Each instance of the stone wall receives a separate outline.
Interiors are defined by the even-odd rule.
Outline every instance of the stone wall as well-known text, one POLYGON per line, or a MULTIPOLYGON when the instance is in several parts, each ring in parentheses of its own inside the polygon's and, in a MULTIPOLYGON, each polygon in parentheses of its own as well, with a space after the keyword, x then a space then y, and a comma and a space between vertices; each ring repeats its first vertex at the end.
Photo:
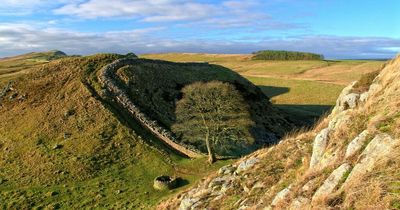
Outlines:
POLYGON ((196 158, 200 157, 204 155, 198 150, 190 146, 179 143, 173 134, 168 130, 159 125, 156 121, 149 118, 145 113, 141 112, 139 107, 133 103, 124 89, 120 87, 117 81, 118 79, 116 73, 117 70, 127 65, 136 65, 141 62, 137 59, 119 59, 110 64, 105 66, 100 72, 98 77, 100 82, 103 87, 109 91, 114 99, 124 108, 143 126, 151 132, 163 142, 179 152, 191 158, 196 158))

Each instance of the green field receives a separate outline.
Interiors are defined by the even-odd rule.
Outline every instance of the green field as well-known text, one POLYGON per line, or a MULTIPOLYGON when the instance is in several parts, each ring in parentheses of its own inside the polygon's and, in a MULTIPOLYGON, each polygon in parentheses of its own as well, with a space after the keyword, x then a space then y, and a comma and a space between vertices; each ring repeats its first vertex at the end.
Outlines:
POLYGON ((147 54, 140 56, 145 58, 166 60, 177 62, 206 62, 223 66, 231 69, 239 73, 261 88, 265 94, 269 96, 274 104, 278 107, 286 111, 294 117, 301 119, 314 119, 329 111, 334 104, 338 95, 345 86, 353 81, 358 80, 363 74, 377 70, 383 65, 384 61, 364 60, 318 60, 296 61, 272 61, 252 60, 251 55, 233 54, 222 55, 218 54, 173 53, 165 54, 147 54))

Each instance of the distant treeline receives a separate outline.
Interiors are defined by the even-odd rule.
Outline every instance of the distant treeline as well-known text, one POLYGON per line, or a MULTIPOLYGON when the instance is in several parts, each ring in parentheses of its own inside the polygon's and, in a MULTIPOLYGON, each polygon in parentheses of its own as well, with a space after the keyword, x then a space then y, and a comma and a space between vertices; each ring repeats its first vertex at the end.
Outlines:
POLYGON ((263 50, 265 51, 260 51, 252 53, 255 55, 251 58, 254 60, 323 60, 325 56, 318 54, 303 52, 287 51, 267 50, 263 50))

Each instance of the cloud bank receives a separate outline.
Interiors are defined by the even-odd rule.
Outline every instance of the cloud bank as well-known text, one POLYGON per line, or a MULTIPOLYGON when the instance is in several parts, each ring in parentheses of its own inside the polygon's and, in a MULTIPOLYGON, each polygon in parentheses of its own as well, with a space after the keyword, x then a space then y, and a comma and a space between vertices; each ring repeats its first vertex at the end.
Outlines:
POLYGON ((146 53, 181 52, 218 53, 249 53, 260 50, 267 49, 273 49, 292 50, 314 52, 323 54, 328 58, 389 58, 394 56, 400 48, 400 39, 387 38, 381 37, 349 37, 324 35, 314 36, 299 36, 288 39, 265 38, 259 41, 233 41, 210 39, 192 39, 178 40, 159 36, 166 29, 162 27, 157 27, 126 31, 115 31, 100 33, 85 33, 54 28, 42 28, 24 24, 0 24, 0 57, 35 51, 45 51, 55 49, 63 50, 69 54, 80 54, 84 55, 102 52, 121 53, 134 52, 139 54, 146 53))

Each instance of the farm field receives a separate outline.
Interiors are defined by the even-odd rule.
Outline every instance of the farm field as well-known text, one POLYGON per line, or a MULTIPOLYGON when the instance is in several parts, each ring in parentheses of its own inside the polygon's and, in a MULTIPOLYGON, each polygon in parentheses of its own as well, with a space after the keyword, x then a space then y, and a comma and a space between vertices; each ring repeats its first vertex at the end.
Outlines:
POLYGON ((321 61, 317 60, 313 61, 273 61, 251 60, 252 55, 240 54, 207 54, 185 53, 167 53, 165 54, 146 54, 141 56, 142 58, 166 60, 177 62, 206 62, 213 64, 221 65, 227 68, 232 69, 260 87, 276 106, 284 110, 290 114, 300 119, 306 119, 311 120, 319 117, 333 106, 341 90, 348 84, 359 79, 363 74, 378 70, 386 61, 364 60, 325 60, 321 61))

